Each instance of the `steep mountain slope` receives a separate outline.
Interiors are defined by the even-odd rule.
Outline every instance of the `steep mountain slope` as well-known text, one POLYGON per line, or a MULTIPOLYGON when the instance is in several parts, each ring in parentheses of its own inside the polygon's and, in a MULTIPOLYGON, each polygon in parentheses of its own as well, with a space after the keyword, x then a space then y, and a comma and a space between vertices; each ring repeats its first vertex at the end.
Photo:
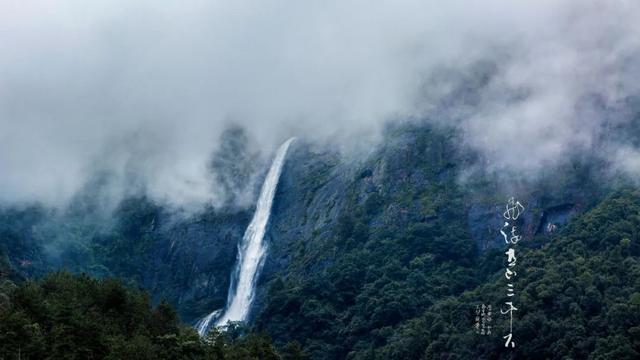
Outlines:
POLYGON ((595 182, 592 164, 573 163, 569 168, 537 181, 524 184, 510 184, 501 179, 480 176, 461 184, 459 174, 479 159, 460 150, 456 134, 419 125, 407 125, 389 130, 383 146, 361 162, 344 161, 337 155, 299 147, 287 166, 274 209, 269 257, 263 274, 255 324, 257 329, 266 329, 276 340, 285 341, 295 339, 303 343, 314 358, 370 358, 376 348, 385 346, 398 328, 448 296, 457 296, 488 281, 502 265, 501 250, 504 243, 499 233, 504 205, 509 196, 516 195, 527 207, 521 224, 528 247, 538 247, 550 241, 549 223, 556 233, 576 215, 593 206, 606 190, 595 182))
POLYGON ((176 306, 183 320, 190 322, 213 308, 222 307, 226 301, 230 272, 234 264, 237 244, 242 235, 251 215, 249 211, 219 213, 211 209, 196 217, 177 221, 173 215, 143 198, 133 198, 123 201, 114 213, 109 225, 99 229, 92 226, 87 219, 56 214, 37 207, 22 209, 3 209, 0 231, 2 261, 0 268, 2 275, 15 279, 36 278, 50 271, 63 268, 76 272, 84 272, 97 277, 112 276, 121 277, 131 285, 142 287, 150 291, 156 303, 163 297, 176 306))
MULTIPOLYGON (((496 310, 504 299, 501 278, 504 274, 504 242, 499 232, 506 200, 514 195, 527 207, 519 224, 525 237, 520 245, 524 262, 518 298, 522 305, 514 335, 520 342, 518 353, 523 356, 549 350, 548 358, 564 353, 579 358, 590 355, 603 358, 616 352, 609 344, 619 344, 622 358, 639 350, 633 339, 638 319, 620 315, 626 311, 633 312, 638 291, 637 277, 625 274, 620 266, 632 273, 637 270, 637 194, 632 191, 613 193, 621 184, 604 185, 599 157, 589 153, 535 179, 525 180, 481 172, 483 159, 460 146, 461 138, 456 130, 436 128, 416 122, 387 128, 381 144, 364 157, 353 157, 300 141, 292 145, 281 176, 267 233, 268 253, 257 287, 257 297, 248 323, 252 331, 267 330, 279 347, 296 340, 313 359, 385 359, 440 358, 449 353, 452 358, 506 358, 502 345, 504 318, 495 317, 495 335, 483 338, 473 332, 475 305, 492 304, 496 310), (599 335, 578 341, 570 336, 572 330, 586 335, 592 325, 599 335), (555 263, 565 263, 578 269, 565 275, 555 263), (614 329, 618 337, 602 341, 614 329), (581 329, 569 329, 569 323, 580 324, 581 329), (551 334, 536 341, 543 330, 551 334), (595 280, 595 271, 602 273, 603 279, 595 280), (586 247, 573 249, 582 242, 586 247)), ((61 266, 99 276, 116 275, 149 290, 156 302, 163 297, 176 307, 183 321, 190 322, 224 305, 239 242, 253 210, 229 205, 220 209, 210 208, 194 217, 180 218, 143 197, 131 197, 119 204, 107 225, 79 210, 60 215, 40 207, 4 209, 1 214, 2 259, 0 271, 16 280, 38 276, 61 266)), ((262 173, 237 164, 233 157, 217 156, 216 166, 234 165, 224 181, 229 189, 234 172, 249 183, 248 172, 262 173)), ((246 139, 229 144, 232 153, 246 145, 246 139)), ((260 181, 233 189, 232 194, 239 194, 260 181)), ((258 161, 247 152, 238 152, 245 161, 258 161)))

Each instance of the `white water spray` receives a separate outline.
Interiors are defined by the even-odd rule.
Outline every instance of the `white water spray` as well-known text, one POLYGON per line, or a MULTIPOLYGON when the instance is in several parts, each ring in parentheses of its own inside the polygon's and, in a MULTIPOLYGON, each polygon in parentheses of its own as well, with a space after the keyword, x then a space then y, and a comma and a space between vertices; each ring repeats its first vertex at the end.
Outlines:
POLYGON ((208 315, 205 317, 201 319, 196 323, 195 327, 199 335, 202 336, 206 335, 207 332, 209 328, 210 322, 219 316, 223 309, 219 309, 212 312, 208 315))
MULTIPOLYGON (((267 248, 263 240, 269 220, 273 201, 287 151, 294 138, 290 138, 278 150, 262 186, 254 215, 238 247, 238 252, 236 268, 232 274, 226 307, 222 316, 217 319, 216 326, 224 326, 231 322, 240 322, 245 320, 249 312, 254 296, 257 277, 264 263, 267 248)), ((200 336, 206 334, 211 321, 217 318, 221 310, 216 310, 198 322, 196 326, 200 336)))

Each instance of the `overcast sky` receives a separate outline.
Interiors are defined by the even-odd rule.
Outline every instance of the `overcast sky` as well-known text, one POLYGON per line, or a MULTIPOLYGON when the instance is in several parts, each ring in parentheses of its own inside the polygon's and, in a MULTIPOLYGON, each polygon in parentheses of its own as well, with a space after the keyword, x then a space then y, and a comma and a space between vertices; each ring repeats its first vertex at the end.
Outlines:
MULTIPOLYGON (((248 1, 0 0, 0 203, 38 201, 61 205, 98 170, 109 170, 122 179, 134 172, 152 197, 180 205, 216 201, 205 166, 224 128, 232 122, 246 126, 257 147, 267 153, 289 136, 318 139, 366 136, 374 139, 384 121, 423 116, 440 125, 458 127, 465 135, 465 145, 486 155, 491 170, 507 168, 530 175, 590 148, 612 122, 628 123, 634 118, 625 111, 628 101, 640 91, 640 2, 632 1, 537 0, 533 1, 248 1), (437 103, 478 75, 478 63, 492 63, 490 81, 478 91, 478 101, 471 106, 447 110, 450 114, 439 119, 437 103)), ((634 175, 640 173, 640 153, 623 139, 604 147, 613 166, 634 175)))

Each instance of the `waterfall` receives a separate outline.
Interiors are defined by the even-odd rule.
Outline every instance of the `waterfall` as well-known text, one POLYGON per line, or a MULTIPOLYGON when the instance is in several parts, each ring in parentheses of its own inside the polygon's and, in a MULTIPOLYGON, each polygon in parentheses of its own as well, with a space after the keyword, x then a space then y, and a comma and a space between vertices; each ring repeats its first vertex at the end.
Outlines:
POLYGON ((287 151, 294 138, 291 138, 281 145, 278 150, 262 186, 254 215, 244 234, 243 238, 238 247, 237 263, 232 275, 227 301, 224 313, 218 319, 221 309, 215 311, 199 321, 196 326, 200 335, 206 334, 211 321, 217 318, 215 326, 224 326, 229 322, 237 322, 245 320, 249 312, 254 296, 256 281, 259 273, 264 263, 267 248, 263 240, 269 220, 273 201, 287 151))

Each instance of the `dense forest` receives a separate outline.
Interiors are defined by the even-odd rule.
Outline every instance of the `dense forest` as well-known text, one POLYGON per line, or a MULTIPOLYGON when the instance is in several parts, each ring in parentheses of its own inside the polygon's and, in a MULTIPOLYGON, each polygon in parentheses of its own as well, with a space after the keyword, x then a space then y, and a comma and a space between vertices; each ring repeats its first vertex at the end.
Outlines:
POLYGON ((150 306, 149 296, 145 292, 125 287, 120 280, 112 279, 97 280, 84 275, 73 275, 67 272, 55 272, 36 282, 23 282, 17 285, 6 279, 0 285, 0 359, 209 359, 213 360, 236 359, 307 359, 298 343, 292 342, 277 351, 267 334, 248 334, 238 326, 230 326, 224 333, 217 330, 209 332, 207 337, 201 338, 193 328, 180 322, 174 309, 164 301, 154 307, 150 306))

